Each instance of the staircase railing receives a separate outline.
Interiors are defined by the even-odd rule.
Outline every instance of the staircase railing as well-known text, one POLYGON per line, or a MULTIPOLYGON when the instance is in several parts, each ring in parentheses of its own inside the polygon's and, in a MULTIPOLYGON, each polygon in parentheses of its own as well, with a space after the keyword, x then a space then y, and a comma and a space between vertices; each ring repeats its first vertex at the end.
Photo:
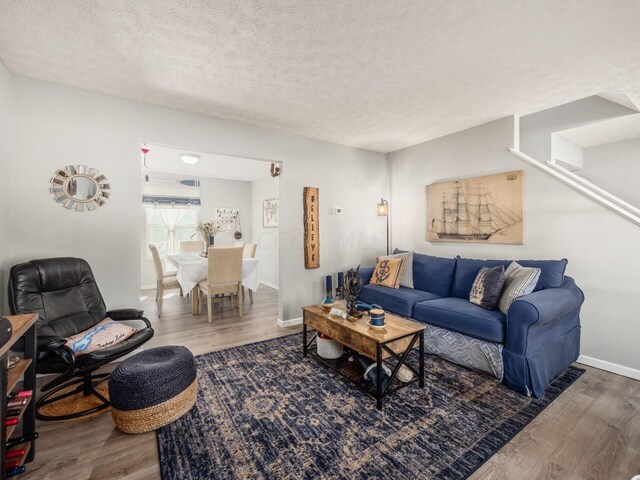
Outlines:
POLYGON ((632 205, 616 196, 568 170, 561 166, 551 162, 543 163, 514 148, 509 148, 510 152, 528 163, 544 171, 550 175, 561 181, 570 187, 637 225, 640 226, 640 209, 632 205))

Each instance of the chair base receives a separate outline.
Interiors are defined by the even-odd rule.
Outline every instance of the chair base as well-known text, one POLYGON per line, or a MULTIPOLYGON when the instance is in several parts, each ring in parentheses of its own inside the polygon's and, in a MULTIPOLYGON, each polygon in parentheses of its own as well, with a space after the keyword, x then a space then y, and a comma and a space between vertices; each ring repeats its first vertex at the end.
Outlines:
POLYGON ((44 394, 36 403, 36 418, 45 421, 65 421, 78 419, 106 412, 110 405, 108 398, 98 391, 101 384, 110 377, 108 373, 93 375, 87 375, 65 383, 44 394), (73 395, 79 397, 72 400, 73 395), (47 412, 49 410, 55 414, 47 412))

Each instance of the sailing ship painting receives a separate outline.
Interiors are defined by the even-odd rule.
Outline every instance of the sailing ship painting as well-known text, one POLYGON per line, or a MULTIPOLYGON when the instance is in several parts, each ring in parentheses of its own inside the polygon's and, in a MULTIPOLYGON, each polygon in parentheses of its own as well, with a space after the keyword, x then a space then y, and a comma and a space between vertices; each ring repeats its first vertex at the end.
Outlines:
POLYGON ((436 183, 427 186, 427 240, 434 242, 460 242, 518 244, 523 244, 523 171, 513 171, 493 175, 436 183))

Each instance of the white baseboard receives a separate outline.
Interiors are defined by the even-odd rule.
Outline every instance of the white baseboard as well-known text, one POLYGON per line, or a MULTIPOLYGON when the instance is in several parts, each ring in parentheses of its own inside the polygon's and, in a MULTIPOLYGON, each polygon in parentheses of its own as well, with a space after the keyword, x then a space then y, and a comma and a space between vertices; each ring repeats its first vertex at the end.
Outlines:
POLYGON ((303 323, 303 319, 304 318, 301 317, 297 318, 286 320, 277 319, 277 322, 278 326, 283 327, 288 327, 297 325, 301 325, 303 323))
POLYGON ((150 284, 148 285, 141 285, 141 290, 154 290, 158 287, 157 286, 156 284, 150 284))
POLYGON ((264 281, 260 281, 260 283, 266 286, 276 290, 279 290, 279 286, 271 283, 269 282, 264 281))
POLYGON ((640 380, 640 370, 624 366, 606 361, 583 355, 579 355, 577 362, 586 365, 603 370, 637 380, 640 380))

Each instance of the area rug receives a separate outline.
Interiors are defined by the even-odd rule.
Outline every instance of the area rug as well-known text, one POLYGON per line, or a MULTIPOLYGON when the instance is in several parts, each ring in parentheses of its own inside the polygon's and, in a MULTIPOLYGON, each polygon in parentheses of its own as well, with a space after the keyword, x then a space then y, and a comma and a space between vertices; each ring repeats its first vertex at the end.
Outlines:
POLYGON ((199 375, 199 391, 196 405, 185 417, 157 431, 162 478, 166 480, 229 479, 331 479, 412 478, 459 479, 468 477, 576 380, 585 371, 572 366, 557 376, 542 399, 527 398, 497 383, 492 377, 460 367, 434 356, 426 356, 426 384, 424 390, 413 385, 390 396, 383 411, 376 410, 374 400, 354 387, 346 380, 312 358, 301 358, 302 338, 298 334, 203 355, 196 358, 199 375))

